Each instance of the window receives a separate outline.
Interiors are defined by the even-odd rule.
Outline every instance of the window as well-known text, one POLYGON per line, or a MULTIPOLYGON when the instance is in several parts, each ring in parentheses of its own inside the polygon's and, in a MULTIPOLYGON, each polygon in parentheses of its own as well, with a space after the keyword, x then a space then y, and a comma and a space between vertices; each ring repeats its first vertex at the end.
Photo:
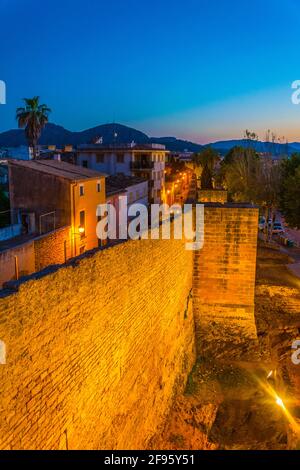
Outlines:
POLYGON ((83 210, 81 211, 80 212, 80 228, 83 228, 84 230, 81 234, 80 232, 81 237, 84 237, 85 233, 85 211, 83 210))
POLYGON ((122 163, 120 164, 124 163, 124 155, 122 154, 118 154, 117 157, 117 163, 122 163))
POLYGON ((129 197, 129 203, 131 204, 132 203, 134 198, 133 199, 133 194, 134 193, 130 192, 129 197))
POLYGON ((81 184, 79 186, 79 192, 80 196, 83 196, 84 194, 84 186, 85 185, 81 184))
POLYGON ((98 193, 102 192, 101 191, 101 184, 100 179, 98 182, 97 180, 96 188, 98 193))
POLYGON ((88 168, 88 160, 83 160, 82 163, 82 167, 84 168, 88 168))
POLYGON ((83 254, 85 251, 85 246, 80 246, 80 250, 79 248, 80 254, 83 254))
POLYGON ((104 155, 102 154, 97 154, 96 157, 96 162, 99 163, 104 163, 104 155))

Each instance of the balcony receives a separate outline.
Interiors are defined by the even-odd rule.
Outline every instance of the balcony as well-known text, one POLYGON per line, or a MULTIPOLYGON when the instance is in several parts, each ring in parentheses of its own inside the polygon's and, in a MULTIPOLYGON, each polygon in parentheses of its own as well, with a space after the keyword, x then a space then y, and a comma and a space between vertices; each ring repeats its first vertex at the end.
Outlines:
POLYGON ((139 161, 135 161, 130 163, 130 166, 131 170, 152 170, 154 167, 154 162, 146 160, 141 160, 139 161))

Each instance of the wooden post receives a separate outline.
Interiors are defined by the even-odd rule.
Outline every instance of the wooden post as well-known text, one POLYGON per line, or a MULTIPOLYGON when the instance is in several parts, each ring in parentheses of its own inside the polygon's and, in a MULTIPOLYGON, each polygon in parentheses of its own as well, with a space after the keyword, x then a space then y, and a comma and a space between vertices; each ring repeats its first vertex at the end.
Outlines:
POLYGON ((14 256, 15 264, 15 277, 17 281, 19 278, 19 268, 18 257, 16 256, 14 256))

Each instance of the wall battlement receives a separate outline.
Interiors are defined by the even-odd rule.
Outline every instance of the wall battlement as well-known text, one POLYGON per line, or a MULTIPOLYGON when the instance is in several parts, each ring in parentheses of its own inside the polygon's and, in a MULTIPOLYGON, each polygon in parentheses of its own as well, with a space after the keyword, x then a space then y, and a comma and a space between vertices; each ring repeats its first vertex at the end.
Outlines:
POLYGON ((202 189, 198 190, 198 198, 199 202, 204 203, 216 202, 219 203, 226 203, 228 199, 228 195, 227 190, 218 189, 204 190, 206 189, 202 189))
POLYGON ((193 294, 194 300, 194 315, 195 319, 198 353, 203 355, 207 349, 214 355, 218 355, 234 353, 235 346, 243 342, 247 343, 255 342, 257 338, 254 315, 254 299, 258 221, 258 209, 249 205, 237 204, 206 204, 205 209, 204 246, 202 250, 195 253, 193 294))

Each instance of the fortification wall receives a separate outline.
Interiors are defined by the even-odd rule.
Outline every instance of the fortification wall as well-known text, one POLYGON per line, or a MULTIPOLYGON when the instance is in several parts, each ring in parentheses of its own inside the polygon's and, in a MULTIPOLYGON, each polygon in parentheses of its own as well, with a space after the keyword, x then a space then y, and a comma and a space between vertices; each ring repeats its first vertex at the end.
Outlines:
POLYGON ((214 202, 221 203, 226 203, 228 199, 228 194, 226 190, 221 190, 215 189, 207 190, 202 189, 198 190, 198 198, 199 202, 204 203, 214 202))
POLYGON ((0 365, 0 449, 122 449, 145 448, 164 420, 175 393, 183 388, 195 358, 194 343, 194 325, 190 298, 192 283, 193 253, 185 250, 184 240, 151 241, 151 240, 127 242, 103 251, 99 251, 56 269, 44 276, 40 274, 19 285, 17 293, 0 297, 0 339, 6 343, 6 365, 0 365))
POLYGON ((212 355, 234 354, 236 344, 244 343, 249 345, 257 339, 254 315, 254 298, 258 221, 258 209, 247 205, 219 204, 206 204, 204 210, 205 223, 204 228, 204 245, 202 250, 195 253, 193 298, 198 354, 205 354, 206 350, 212 355))
POLYGON ((17 265, 19 278, 23 276, 28 275, 43 269, 48 266, 56 264, 62 264, 72 256, 72 249, 71 232, 70 225, 40 236, 25 242, 19 245, 10 247, 5 250, 0 252, 0 289, 5 283, 16 279, 16 269, 15 258, 17 258, 17 265))
POLYGON ((70 226, 65 226, 67 227, 60 228, 39 237, 34 240, 35 262, 35 271, 41 270, 46 267, 53 264, 62 264, 71 257, 71 230, 70 226))
POLYGON ((10 281, 16 279, 16 264, 15 258, 17 258, 17 263, 19 271, 19 276, 30 274, 35 271, 35 260, 34 245, 33 241, 28 241, 28 242, 0 252, 0 289, 5 282, 10 281))

